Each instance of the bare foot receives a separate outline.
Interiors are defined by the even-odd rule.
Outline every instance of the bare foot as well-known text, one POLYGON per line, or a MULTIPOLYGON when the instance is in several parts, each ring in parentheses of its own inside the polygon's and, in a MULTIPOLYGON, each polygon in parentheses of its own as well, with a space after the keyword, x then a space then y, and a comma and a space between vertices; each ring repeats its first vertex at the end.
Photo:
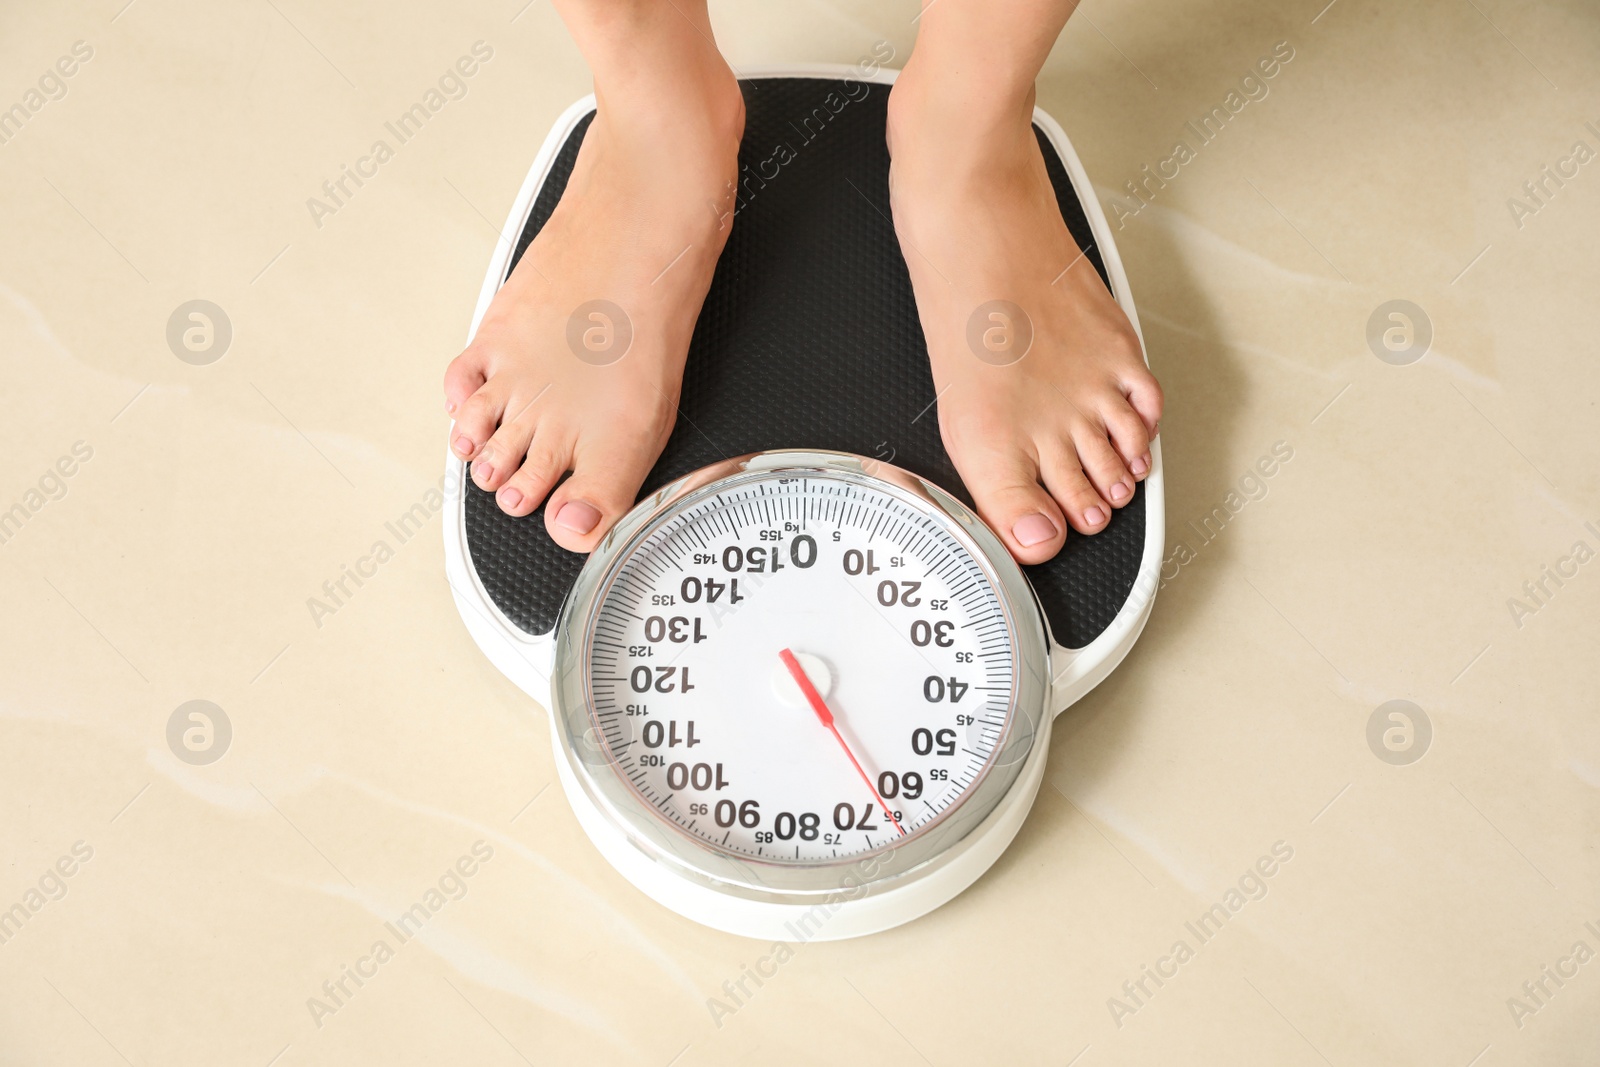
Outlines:
POLYGON ((686 351, 730 224, 744 103, 731 71, 692 23, 670 11, 664 25, 648 28, 651 44, 634 52, 631 70, 607 84, 596 67, 597 115, 587 131, 560 203, 487 311, 471 344, 448 367, 445 377, 446 410, 456 417, 450 447, 471 465, 473 479, 510 515, 527 515, 549 497, 544 520, 552 539, 568 550, 587 553, 634 501, 674 424, 686 351), (659 58, 663 70, 644 69, 659 58))
POLYGON ((943 442, 983 516, 1021 563, 1042 563, 1062 549, 1069 526, 1086 535, 1105 529, 1113 509, 1126 505, 1152 465, 1149 449, 1162 411, 1162 392, 1144 362, 1137 335, 1064 225, 1031 125, 1033 95, 996 103, 952 92, 935 77, 923 78, 913 59, 891 93, 889 123, 893 214, 928 344, 943 442))

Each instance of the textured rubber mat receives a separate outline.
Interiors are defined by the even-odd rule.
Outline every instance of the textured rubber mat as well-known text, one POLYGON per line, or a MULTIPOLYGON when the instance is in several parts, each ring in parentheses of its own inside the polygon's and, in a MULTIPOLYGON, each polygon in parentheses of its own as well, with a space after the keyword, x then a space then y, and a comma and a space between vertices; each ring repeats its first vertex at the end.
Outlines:
MULTIPOLYGON (((805 448, 848 451, 899 465, 972 502, 941 444, 933 403, 935 394, 909 277, 890 220, 885 120, 888 85, 809 78, 762 78, 743 81, 748 118, 741 151, 741 204, 692 339, 677 426, 643 489, 646 493, 714 461, 764 449, 805 448), (771 161, 780 143, 792 157, 775 170, 771 161)), ((548 539, 541 509, 522 519, 507 516, 469 480, 465 502, 466 536, 471 559, 485 590, 504 615, 529 634, 548 633, 585 557, 564 551, 548 539)), ((1137 575, 1145 538, 1145 491, 1143 485, 1097 536, 1069 535, 1064 551, 1047 563, 1026 568, 1058 643, 1080 649, 1105 629, 1128 597, 1137 575)), ((512 267, 549 217, 563 191, 590 118, 577 124, 551 168, 518 242, 512 267)), ((1063 217, 1104 280, 1106 269, 1066 170, 1045 136, 1036 129, 1063 217)))

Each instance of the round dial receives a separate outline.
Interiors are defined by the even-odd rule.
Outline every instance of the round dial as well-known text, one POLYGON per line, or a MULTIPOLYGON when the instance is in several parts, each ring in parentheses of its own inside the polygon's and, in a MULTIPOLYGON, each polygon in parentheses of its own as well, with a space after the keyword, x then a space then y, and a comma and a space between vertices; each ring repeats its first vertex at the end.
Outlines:
POLYGON ((614 771, 665 821, 701 843, 744 859, 783 864, 826 863, 897 845, 949 815, 987 771, 1005 736, 1017 696, 1014 623, 994 574, 949 517, 908 492, 870 478, 829 471, 751 471, 689 496, 639 534, 609 573, 588 626, 585 669, 589 715, 614 771))

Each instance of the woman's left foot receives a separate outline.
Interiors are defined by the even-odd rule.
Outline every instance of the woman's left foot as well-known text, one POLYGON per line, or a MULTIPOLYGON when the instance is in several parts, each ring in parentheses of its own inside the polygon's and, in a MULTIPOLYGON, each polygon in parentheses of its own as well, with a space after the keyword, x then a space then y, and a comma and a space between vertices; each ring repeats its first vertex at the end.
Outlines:
POLYGON ((1062 549, 1069 526, 1086 535, 1105 529, 1113 510, 1127 504, 1152 465, 1150 446, 1161 415, 1163 394, 1144 362, 1138 336, 1065 226, 1031 125, 1033 97, 989 107, 967 95, 949 100, 936 80, 925 81, 909 66, 891 92, 888 129, 893 215, 930 353, 942 438, 980 513, 1021 563, 1042 563, 1062 549))

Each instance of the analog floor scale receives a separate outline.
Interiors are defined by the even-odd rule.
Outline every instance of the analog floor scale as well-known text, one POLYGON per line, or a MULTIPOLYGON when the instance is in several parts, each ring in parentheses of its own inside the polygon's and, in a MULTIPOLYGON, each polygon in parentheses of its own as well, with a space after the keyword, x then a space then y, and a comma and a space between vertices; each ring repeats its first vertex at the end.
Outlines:
MULTIPOLYGON (((747 110, 740 173, 788 143, 791 157, 740 209, 692 338, 677 425, 634 510, 585 558, 554 545, 539 514, 510 518, 448 458, 454 493, 444 513, 447 576, 464 623, 490 661, 549 711, 557 770, 572 809, 595 845, 625 878, 667 908, 716 929, 762 939, 852 938, 913 920, 951 899, 981 876, 1015 837, 1043 779, 1052 718, 1101 681, 1132 648, 1152 608, 1164 538, 1161 447, 1152 443, 1153 470, 1099 535, 1070 534, 1060 555, 1039 566, 1018 566, 981 520, 940 441, 925 343, 890 215, 884 110, 893 73, 812 66, 743 79, 747 110)), ((538 153, 491 263, 472 326, 555 207, 594 111, 591 96, 564 113, 538 153)), ((1037 110, 1034 125, 1068 229, 1138 329, 1127 280, 1090 182, 1060 126, 1037 110)))

